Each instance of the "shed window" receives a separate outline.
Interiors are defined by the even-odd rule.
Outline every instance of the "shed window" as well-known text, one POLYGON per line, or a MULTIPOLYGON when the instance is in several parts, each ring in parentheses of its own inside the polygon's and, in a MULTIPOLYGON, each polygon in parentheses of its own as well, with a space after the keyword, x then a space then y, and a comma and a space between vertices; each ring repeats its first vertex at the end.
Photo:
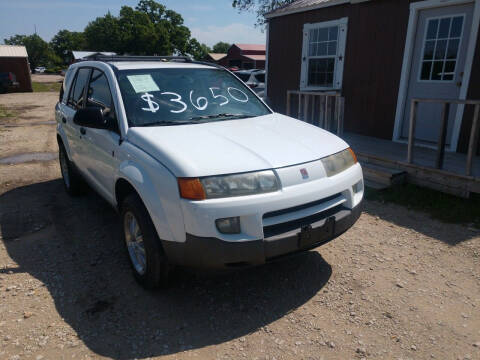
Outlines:
POLYGON ((420 75, 420 81, 453 81, 458 54, 463 31, 464 15, 460 16, 435 18, 429 18, 424 38, 420 75))
POLYGON ((342 85, 343 67, 347 27, 347 18, 343 18, 338 20, 312 24, 305 24, 304 29, 302 59, 301 77, 300 90, 317 90, 340 89, 342 85))

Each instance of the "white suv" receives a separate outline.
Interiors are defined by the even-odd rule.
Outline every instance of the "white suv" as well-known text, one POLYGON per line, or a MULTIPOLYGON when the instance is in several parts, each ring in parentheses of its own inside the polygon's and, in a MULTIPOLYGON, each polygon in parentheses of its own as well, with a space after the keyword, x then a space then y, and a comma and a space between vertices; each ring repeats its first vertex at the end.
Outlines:
POLYGON ((165 284, 172 265, 224 268, 258 265, 285 255, 314 248, 336 237, 352 226, 359 217, 364 188, 362 170, 349 146, 340 138, 315 126, 274 112, 234 75, 223 68, 191 61, 187 58, 100 57, 95 61, 86 61, 74 64, 67 71, 56 113, 60 163, 65 187, 69 194, 79 194, 83 179, 120 212, 126 246, 135 276, 142 285, 150 288, 165 284))

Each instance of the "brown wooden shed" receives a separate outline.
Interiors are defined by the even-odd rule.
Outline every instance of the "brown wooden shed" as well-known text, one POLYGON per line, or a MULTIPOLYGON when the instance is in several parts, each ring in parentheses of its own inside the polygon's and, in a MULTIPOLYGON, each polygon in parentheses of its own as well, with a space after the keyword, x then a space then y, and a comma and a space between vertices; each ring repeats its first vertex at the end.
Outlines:
MULTIPOLYGON (((288 90, 313 91, 337 91, 344 97, 344 131, 406 143, 408 137, 410 104, 413 98, 461 99, 480 99, 480 44, 477 40, 480 16, 480 0, 298 0, 266 15, 267 23, 267 96, 275 111, 286 112, 286 98, 288 90)), ((473 107, 453 104, 450 108, 446 140, 447 150, 465 152, 469 140, 473 107)), ((427 146, 437 143, 441 118, 441 105, 428 103, 418 105, 416 138, 427 146)))
POLYGON ((10 72, 15 74, 17 82, 19 82, 18 92, 31 92, 32 90, 30 67, 28 60, 28 55, 25 46, 0 45, 0 72, 10 72))

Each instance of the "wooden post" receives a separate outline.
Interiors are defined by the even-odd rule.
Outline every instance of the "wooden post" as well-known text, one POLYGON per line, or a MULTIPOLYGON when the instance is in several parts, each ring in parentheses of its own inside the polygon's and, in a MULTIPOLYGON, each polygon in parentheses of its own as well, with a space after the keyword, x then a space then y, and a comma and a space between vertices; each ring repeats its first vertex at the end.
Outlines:
POLYGON ((441 124, 441 129, 438 144, 436 160, 436 164, 435 165, 437 169, 441 169, 443 166, 445 149, 445 145, 447 132, 450 103, 446 102, 443 104, 441 124))
POLYGON ((312 103, 311 110, 311 122, 314 126, 316 122, 315 113, 315 105, 316 95, 312 95, 312 100, 311 105, 312 103))
POLYGON ((319 114, 319 127, 324 128, 325 107, 325 97, 324 95, 320 95, 319 114))
POLYGON ((287 100, 286 109, 286 115, 289 116, 290 116, 290 112, 291 108, 290 109, 291 103, 291 92, 289 91, 287 91, 287 98, 286 102, 287 100))
POLYGON ((310 95, 306 94, 304 96, 304 108, 303 121, 308 122, 308 117, 309 103, 310 95))
POLYGON ((344 98, 340 96, 339 99, 339 109, 338 118, 337 129, 337 133, 340 137, 343 133, 344 115, 344 98))
POLYGON ((472 122, 472 126, 470 136, 468 150, 466 168, 466 175, 469 176, 472 174, 472 162, 476 152, 479 138, 479 133, 480 123, 479 116, 480 108, 480 104, 476 104, 474 110, 474 114, 472 122))
POLYGON ((299 91, 298 96, 298 112, 297 119, 299 119, 300 121, 301 115, 302 102, 301 99, 302 95, 299 91))
POLYGON ((409 128, 408 148, 407 161, 409 163, 413 163, 413 157, 414 137, 415 133, 416 117, 417 108, 418 104, 416 100, 412 99, 411 107, 410 111, 409 128))
POLYGON ((329 115, 330 105, 329 96, 327 95, 325 95, 325 112, 324 125, 324 129, 328 131, 329 129, 329 115))

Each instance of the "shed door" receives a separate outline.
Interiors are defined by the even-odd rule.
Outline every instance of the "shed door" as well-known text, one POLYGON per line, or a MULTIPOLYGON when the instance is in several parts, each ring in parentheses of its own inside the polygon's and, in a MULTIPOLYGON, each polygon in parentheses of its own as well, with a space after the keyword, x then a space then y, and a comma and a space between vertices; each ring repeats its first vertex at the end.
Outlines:
MULTIPOLYGON (((408 138, 410 106, 412 98, 458 99, 463 75, 466 51, 468 44, 472 21, 473 3, 462 5, 437 8, 419 11, 418 23, 409 81, 407 97, 404 113, 402 131, 402 137, 408 138)), ((427 142, 437 142, 440 132, 442 105, 438 104, 419 103, 417 111, 415 138, 427 142)), ((450 144, 457 106, 452 105, 450 109, 446 143, 450 144)))

